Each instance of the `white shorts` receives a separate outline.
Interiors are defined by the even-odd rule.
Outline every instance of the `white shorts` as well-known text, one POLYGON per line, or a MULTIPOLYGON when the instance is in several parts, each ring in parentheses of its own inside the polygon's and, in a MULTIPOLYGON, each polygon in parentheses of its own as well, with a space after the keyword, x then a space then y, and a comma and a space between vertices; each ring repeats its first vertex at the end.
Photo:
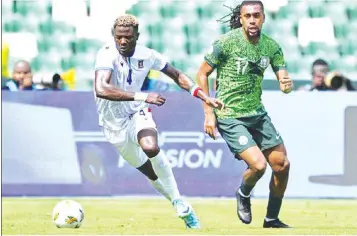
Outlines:
POLYGON ((113 130, 103 127, 103 131, 105 136, 107 140, 115 146, 121 156, 130 164, 134 167, 137 168, 143 165, 148 159, 146 155, 143 151, 138 142, 137 135, 140 131, 144 129, 151 128, 156 129, 156 125, 152 117, 151 109, 146 108, 136 113, 129 119, 126 127, 121 130, 113 130))

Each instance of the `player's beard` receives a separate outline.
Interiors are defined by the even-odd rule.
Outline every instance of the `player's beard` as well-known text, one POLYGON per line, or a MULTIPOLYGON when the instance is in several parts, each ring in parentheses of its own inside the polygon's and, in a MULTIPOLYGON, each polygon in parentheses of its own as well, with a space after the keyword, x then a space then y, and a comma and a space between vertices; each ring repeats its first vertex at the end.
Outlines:
POLYGON ((261 35, 261 29, 257 29, 256 33, 254 34, 256 35, 250 35, 249 30, 248 28, 246 31, 245 29, 245 32, 250 42, 251 41, 255 41, 259 40, 259 39, 261 35))

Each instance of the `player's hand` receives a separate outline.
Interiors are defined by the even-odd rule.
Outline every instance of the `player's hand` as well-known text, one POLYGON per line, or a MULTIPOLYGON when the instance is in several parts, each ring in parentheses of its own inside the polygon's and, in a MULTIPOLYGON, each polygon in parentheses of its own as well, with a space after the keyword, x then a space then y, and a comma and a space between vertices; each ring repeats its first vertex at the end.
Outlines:
POLYGON ((148 93, 148 95, 145 101, 147 103, 156 105, 160 106, 164 104, 166 100, 164 97, 159 94, 155 93, 148 93))
POLYGON ((293 83, 292 79, 288 76, 284 76, 283 78, 279 80, 280 86, 280 90, 285 93, 290 93, 292 91, 293 87, 293 83))
POLYGON ((204 125, 204 129, 205 133, 207 133, 211 138, 215 139, 216 137, 216 125, 217 123, 216 118, 213 112, 208 112, 210 113, 206 113, 205 118, 204 125))
POLYGON ((220 101, 214 98, 208 97, 204 100, 205 102, 205 103, 211 107, 221 110, 225 107, 224 106, 223 102, 220 101))

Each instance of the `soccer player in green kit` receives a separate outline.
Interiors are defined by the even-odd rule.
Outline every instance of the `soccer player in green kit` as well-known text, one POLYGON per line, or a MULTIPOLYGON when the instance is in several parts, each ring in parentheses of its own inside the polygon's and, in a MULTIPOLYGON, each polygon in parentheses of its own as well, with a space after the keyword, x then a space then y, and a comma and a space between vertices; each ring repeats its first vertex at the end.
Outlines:
POLYGON ((293 84, 286 69, 283 53, 279 45, 272 39, 260 32, 265 18, 263 5, 261 1, 244 1, 233 10, 229 22, 232 30, 222 36, 214 42, 212 52, 207 54, 197 74, 198 83, 205 93, 209 94, 208 83, 208 76, 217 68, 217 90, 216 97, 224 103, 223 109, 213 109, 204 104, 205 118, 204 128, 206 133, 215 139, 216 134, 216 127, 232 152, 237 159, 245 161, 248 167, 244 174, 241 185, 236 192, 238 217, 244 224, 250 224, 252 219, 250 197, 251 192, 257 181, 263 176, 268 162, 273 171, 270 184, 270 193, 266 216, 263 224, 263 228, 291 228, 278 218, 288 180, 290 166, 284 144, 280 135, 276 130, 261 101, 262 89, 261 85, 265 69, 271 65, 279 82, 281 91, 285 93, 291 92, 293 84))

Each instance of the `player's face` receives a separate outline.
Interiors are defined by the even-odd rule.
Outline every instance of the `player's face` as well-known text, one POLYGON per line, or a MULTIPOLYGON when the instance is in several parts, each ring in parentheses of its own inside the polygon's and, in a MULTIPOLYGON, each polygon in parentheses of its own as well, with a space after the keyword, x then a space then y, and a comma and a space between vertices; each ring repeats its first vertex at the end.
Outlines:
POLYGON ((133 27, 129 27, 117 26, 115 29, 114 35, 116 43, 117 43, 120 54, 125 55, 123 56, 129 55, 133 52, 136 46, 136 42, 138 38, 139 33, 135 31, 133 27))
POLYGON ((252 38, 259 37, 261 32, 262 26, 264 22, 264 14, 262 8, 259 4, 250 4, 246 5, 243 5, 242 9, 241 10, 241 16, 240 21, 244 30, 249 38, 252 38))

